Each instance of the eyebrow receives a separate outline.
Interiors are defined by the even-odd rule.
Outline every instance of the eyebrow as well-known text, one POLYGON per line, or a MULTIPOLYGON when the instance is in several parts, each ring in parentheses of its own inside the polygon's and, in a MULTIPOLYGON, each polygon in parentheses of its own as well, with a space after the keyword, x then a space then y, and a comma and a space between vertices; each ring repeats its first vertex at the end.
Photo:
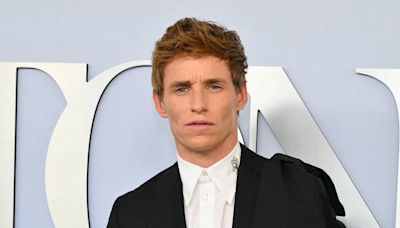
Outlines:
POLYGON ((217 78, 210 78, 212 79, 208 79, 204 81, 204 85, 205 84, 209 85, 215 83, 220 83, 225 84, 226 82, 226 80, 225 79, 217 78))
MULTIPOLYGON (((169 89, 171 89, 183 86, 189 87, 193 84, 188 80, 186 81, 177 81, 172 83, 169 87, 169 89)), ((211 78, 201 82, 204 84, 209 85, 215 83, 220 83, 225 84, 226 82, 226 80, 221 78, 211 78)))

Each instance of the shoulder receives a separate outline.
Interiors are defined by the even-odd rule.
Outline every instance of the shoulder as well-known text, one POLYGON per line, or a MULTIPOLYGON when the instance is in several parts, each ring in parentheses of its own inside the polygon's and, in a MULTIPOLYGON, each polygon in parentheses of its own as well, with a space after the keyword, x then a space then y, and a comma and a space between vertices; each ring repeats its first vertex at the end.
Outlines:
POLYGON ((243 162, 253 164, 250 166, 246 165, 246 167, 251 167, 251 169, 257 171, 254 174, 262 176, 262 182, 267 183, 269 188, 275 188, 277 192, 283 189, 287 189, 286 193, 290 194, 293 196, 303 196, 313 192, 319 195, 324 195, 333 209, 336 215, 343 216, 346 214, 343 206, 339 200, 334 183, 326 172, 322 169, 304 162, 297 158, 278 153, 274 155, 269 159, 263 157, 258 155, 243 145, 241 145, 243 159, 243 162))
POLYGON ((176 162, 175 164, 164 170, 159 173, 138 187, 134 190, 126 193, 118 197, 116 201, 117 201, 121 204, 126 204, 139 203, 139 206, 141 201, 145 201, 147 202, 153 198, 157 196, 157 189, 163 186, 164 183, 169 183, 171 178, 176 177, 173 175, 179 175, 176 162))
POLYGON ((151 209, 157 202, 158 195, 165 189, 175 184, 180 181, 178 169, 176 163, 175 164, 156 175, 134 190, 120 196, 115 200, 109 220, 108 227, 120 227, 115 224, 123 224, 127 227, 139 227, 147 221, 147 218, 151 209))
POLYGON ((266 163, 265 169, 275 169, 276 171, 283 172, 286 178, 313 179, 317 178, 322 180, 325 176, 330 180, 329 176, 321 169, 315 166, 308 164, 297 158, 282 154, 278 153, 272 156, 266 163))
POLYGON ((330 205, 334 211, 336 215, 343 216, 345 215, 345 211, 343 206, 339 200, 335 186, 333 182, 327 173, 322 169, 304 162, 301 160, 287 155, 281 154, 275 154, 266 164, 265 171, 270 172, 274 172, 279 175, 286 184, 293 188, 297 187, 297 188, 305 190, 309 190, 309 188, 317 189, 320 194, 324 195, 327 199, 330 205))

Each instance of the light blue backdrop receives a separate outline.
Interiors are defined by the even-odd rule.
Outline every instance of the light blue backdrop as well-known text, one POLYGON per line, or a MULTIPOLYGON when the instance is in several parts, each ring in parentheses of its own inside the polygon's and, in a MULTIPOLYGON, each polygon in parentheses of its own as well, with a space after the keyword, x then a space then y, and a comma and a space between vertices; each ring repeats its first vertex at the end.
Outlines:
MULTIPOLYGON (((111 66, 134 60, 150 59, 154 42, 163 34, 165 28, 181 17, 190 16, 217 21, 238 32, 243 40, 250 66, 283 66, 286 72, 375 216, 382 228, 394 227, 398 149, 397 109, 389 90, 374 79, 354 74, 356 67, 400 68, 400 1, 390 0, 376 1, 372 0, 326 1, 309 0, 297 1, 279 0, 223 1, 184 1, 180 0, 160 1, 96 0, 80 1, 76 0, 62 1, 12 1, 4 0, 0 8, 0 61, 59 62, 89 63, 89 79, 111 66)), ((91 224, 94 228, 105 227, 114 198, 134 188, 175 161, 174 145, 166 121, 159 118, 152 107, 149 69, 137 69, 125 72, 111 83, 101 101, 95 120, 91 145, 89 171, 89 205, 91 224)), ((44 165, 48 142, 54 126, 65 105, 65 101, 55 82, 43 73, 30 70, 21 70, 18 80, 18 105, 16 191, 16 228, 36 227, 47 228, 53 227, 46 201, 44 187, 44 165)), ((265 122, 261 122, 259 152, 266 156, 282 150, 265 122)), ((246 139, 248 110, 241 113, 241 124, 246 139)))

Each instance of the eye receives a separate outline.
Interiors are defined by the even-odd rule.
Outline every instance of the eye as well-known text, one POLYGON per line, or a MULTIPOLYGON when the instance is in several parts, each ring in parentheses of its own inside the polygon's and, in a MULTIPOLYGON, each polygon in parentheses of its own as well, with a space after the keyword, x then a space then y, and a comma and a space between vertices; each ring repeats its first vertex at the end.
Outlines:
POLYGON ((218 91, 222 90, 223 87, 219 84, 217 83, 213 83, 209 85, 209 89, 213 91, 218 91))
POLYGON ((174 90, 174 93, 178 95, 182 95, 186 93, 187 91, 188 93, 188 87, 184 86, 178 86, 180 87, 176 87, 174 90))

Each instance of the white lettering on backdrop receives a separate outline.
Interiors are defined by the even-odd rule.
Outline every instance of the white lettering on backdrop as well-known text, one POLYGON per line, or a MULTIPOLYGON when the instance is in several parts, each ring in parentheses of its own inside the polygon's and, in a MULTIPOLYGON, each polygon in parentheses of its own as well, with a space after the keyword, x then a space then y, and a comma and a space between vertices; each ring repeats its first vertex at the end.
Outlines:
POLYGON ((51 137, 46 158, 45 179, 46 195, 50 213, 56 228, 85 228, 89 227, 87 200, 87 178, 89 146, 93 121, 97 106, 104 91, 109 83, 120 73, 131 68, 149 65, 149 61, 135 61, 113 67, 98 75, 91 81, 87 82, 87 64, 41 63, 0 63, 0 108, 5 115, 0 115, 0 126, 6 126, 7 128, 0 127, 0 161, 0 180, 6 181, 1 183, 1 188, 7 191, 0 191, 0 228, 13 228, 14 188, 15 138, 16 76, 18 68, 31 68, 40 70, 46 73, 55 80, 65 97, 67 104, 56 125, 51 137))
MULTIPOLYGON (((367 68, 360 68, 355 70, 357 73, 372 77, 380 81, 388 87, 394 97, 396 103, 397 111, 400 106, 400 69, 381 69, 375 68, 377 69, 367 68)), ((397 183, 397 189, 396 212, 396 222, 395 227, 398 228, 400 227, 400 200, 399 202, 400 196, 400 170, 398 167, 397 183)), ((400 119, 400 114, 398 110, 398 113, 399 121, 400 119)), ((400 165, 400 158, 399 156, 398 165, 400 165)), ((400 129, 399 127, 398 125, 398 129, 400 129)), ((400 155, 400 150, 399 153, 400 155)))

